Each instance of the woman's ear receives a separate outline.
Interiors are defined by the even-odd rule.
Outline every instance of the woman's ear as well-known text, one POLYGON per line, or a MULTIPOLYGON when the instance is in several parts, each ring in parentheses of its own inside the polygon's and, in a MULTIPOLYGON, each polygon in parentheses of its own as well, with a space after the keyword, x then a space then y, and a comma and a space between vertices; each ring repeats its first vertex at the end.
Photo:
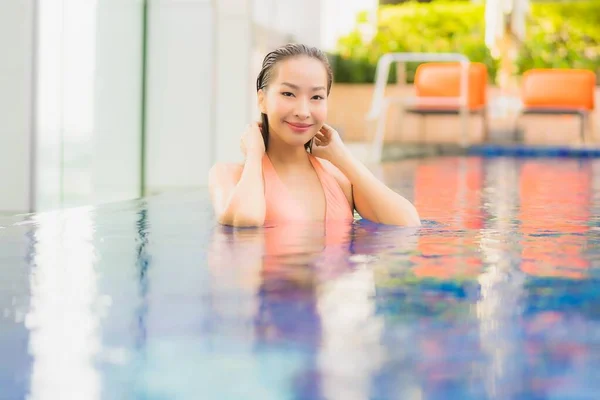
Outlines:
POLYGON ((264 90, 262 89, 261 88, 258 92, 258 106, 261 113, 266 114, 267 114, 266 107, 266 94, 264 90))

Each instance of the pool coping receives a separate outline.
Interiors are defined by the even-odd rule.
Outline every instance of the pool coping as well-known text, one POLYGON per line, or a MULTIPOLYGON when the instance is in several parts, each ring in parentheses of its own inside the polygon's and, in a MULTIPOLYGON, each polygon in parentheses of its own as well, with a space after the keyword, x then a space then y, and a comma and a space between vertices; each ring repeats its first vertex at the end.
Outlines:
MULTIPOLYGON (((404 159, 443 156, 473 156, 496 157, 536 157, 581 158, 593 158, 600 157, 600 147, 589 147, 525 145, 523 144, 480 144, 463 147, 456 144, 425 144, 403 143, 386 143, 383 149, 382 156, 382 162, 397 161, 404 159)), ((365 143, 365 147, 369 146, 365 143)))

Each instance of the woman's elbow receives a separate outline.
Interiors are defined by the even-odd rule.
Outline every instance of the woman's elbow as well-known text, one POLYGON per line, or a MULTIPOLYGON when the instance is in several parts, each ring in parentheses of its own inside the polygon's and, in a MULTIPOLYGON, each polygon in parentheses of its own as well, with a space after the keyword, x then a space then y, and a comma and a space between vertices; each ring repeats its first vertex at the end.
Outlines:
POLYGON ((420 227, 421 225, 421 221, 418 215, 417 215, 409 218, 408 219, 405 223, 405 226, 408 227, 420 227))
POLYGON ((377 222, 382 223, 388 225, 394 225, 399 227, 414 228, 421 226, 421 222, 418 216, 399 216, 396 218, 383 218, 377 222))
POLYGON ((405 210, 400 210, 396 213, 389 216, 389 219, 393 221, 389 222, 393 225, 404 227, 421 227, 421 221, 417 211, 414 207, 408 210, 404 209, 405 210))
POLYGON ((407 227, 419 227, 421 226, 421 222, 419 214, 416 208, 413 204, 406 218, 405 225, 407 227))
POLYGON ((264 225, 264 216, 256 215, 258 216, 246 215, 233 215, 226 213, 218 216, 217 220, 220 224, 225 225, 236 227, 260 227, 264 225))

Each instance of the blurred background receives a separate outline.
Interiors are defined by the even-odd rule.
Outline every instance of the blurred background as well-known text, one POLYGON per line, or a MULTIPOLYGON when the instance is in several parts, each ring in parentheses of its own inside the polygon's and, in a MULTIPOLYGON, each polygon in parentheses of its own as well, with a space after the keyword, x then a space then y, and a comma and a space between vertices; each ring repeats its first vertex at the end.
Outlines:
MULTIPOLYGON (((372 131, 364 121, 371 105, 377 60, 387 52, 459 52, 473 61, 484 63, 489 73, 491 126, 500 131, 518 106, 519 77, 530 68, 552 67, 600 70, 600 0, 541 1, 511 0, 452 1, 328 0, 8 0, 0 2, 0 146, 0 213, 11 214, 124 200, 161 192, 205 188, 209 167, 216 162, 240 162, 239 138, 246 123, 257 118, 254 83, 265 53, 290 41, 321 47, 329 54, 336 76, 330 103, 330 122, 350 145, 370 142, 372 131), (497 34, 510 21, 509 35, 497 34)), ((427 127, 433 132, 426 140, 437 143, 457 141, 451 124, 457 121, 441 119, 427 127)), ((423 141, 409 135, 397 136, 393 120, 386 133, 386 142, 423 141)), ((570 118, 540 126, 542 131, 572 124, 570 118)), ((406 91, 410 89, 416 65, 406 65, 406 91)), ((389 81, 397 80, 393 69, 389 81)), ((475 131, 474 140, 484 140, 475 131)), ((559 140, 570 141, 568 134, 559 140)))

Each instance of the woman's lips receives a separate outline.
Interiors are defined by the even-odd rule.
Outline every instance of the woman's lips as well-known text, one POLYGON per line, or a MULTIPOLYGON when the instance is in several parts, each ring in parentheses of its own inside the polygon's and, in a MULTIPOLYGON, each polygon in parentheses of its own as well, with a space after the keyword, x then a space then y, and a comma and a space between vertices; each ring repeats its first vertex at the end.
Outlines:
POLYGON ((293 123, 289 122, 286 121, 286 122, 295 133, 304 133, 309 130, 312 126, 312 124, 293 123))

